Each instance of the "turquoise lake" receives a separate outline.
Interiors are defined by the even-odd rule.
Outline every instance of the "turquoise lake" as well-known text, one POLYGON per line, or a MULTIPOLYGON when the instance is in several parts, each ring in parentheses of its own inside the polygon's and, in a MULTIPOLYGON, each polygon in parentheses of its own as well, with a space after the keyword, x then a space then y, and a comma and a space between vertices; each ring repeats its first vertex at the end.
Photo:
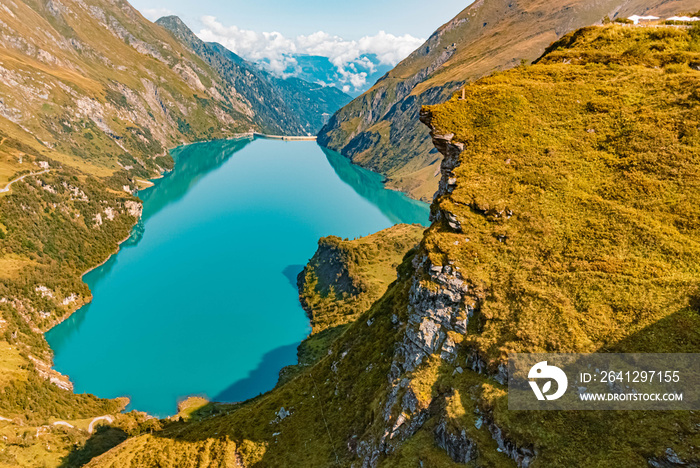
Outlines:
POLYGON ((217 401, 241 401, 274 388, 280 368, 296 363, 296 347, 310 332, 309 321, 298 300, 296 276, 316 250, 318 238, 329 235, 351 238, 367 235, 397 223, 428 223, 428 205, 383 188, 381 176, 353 165, 343 157, 312 142, 287 142, 257 139, 194 144, 174 149, 175 169, 138 195, 144 202, 143 217, 117 255, 84 277, 95 299, 45 335, 55 354, 55 369, 71 377, 77 393, 87 392, 106 398, 130 396, 130 408, 162 417, 176 413, 177 403, 189 395, 202 395, 217 401))

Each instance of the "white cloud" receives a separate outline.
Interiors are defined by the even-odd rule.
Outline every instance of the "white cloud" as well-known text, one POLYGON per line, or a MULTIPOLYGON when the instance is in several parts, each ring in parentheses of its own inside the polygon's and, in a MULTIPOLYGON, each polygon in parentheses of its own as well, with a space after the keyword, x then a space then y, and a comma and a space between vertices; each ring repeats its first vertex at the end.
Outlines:
POLYGON ((397 36, 381 31, 373 36, 366 36, 358 40, 349 41, 322 31, 307 35, 301 35, 294 38, 288 38, 278 32, 258 32, 242 29, 236 26, 225 26, 212 16, 205 16, 201 18, 204 28, 197 34, 202 40, 219 42, 234 52, 249 60, 261 62, 271 71, 279 75, 293 75, 298 66, 295 59, 290 55, 303 54, 327 57, 337 69, 344 90, 350 86, 358 89, 365 85, 368 74, 376 70, 375 64, 364 55, 375 54, 380 64, 394 66, 422 44, 424 40, 409 35, 397 36))
POLYGON ((141 10, 142 15, 151 21, 155 21, 160 18, 164 16, 168 16, 173 14, 173 11, 166 8, 153 8, 149 9, 145 9, 141 10))

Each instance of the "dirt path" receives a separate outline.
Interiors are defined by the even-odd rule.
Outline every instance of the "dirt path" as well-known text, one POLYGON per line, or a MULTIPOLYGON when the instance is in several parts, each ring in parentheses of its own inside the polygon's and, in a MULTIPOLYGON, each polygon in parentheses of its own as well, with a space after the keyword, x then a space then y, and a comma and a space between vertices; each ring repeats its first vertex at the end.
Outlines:
POLYGON ((53 423, 53 426, 63 426, 71 428, 73 428, 75 427, 71 424, 64 421, 57 421, 53 423))
POLYGON ((95 423, 96 423, 102 420, 106 420, 109 423, 111 423, 115 420, 111 417, 113 416, 106 415, 108 416, 103 416, 94 418, 91 422, 88 427, 88 433, 93 433, 95 423))
POLYGON ((15 179, 9 182, 5 187, 5 188, 0 189, 0 193, 2 193, 9 192, 11 185, 26 178, 26 177, 44 174, 50 171, 50 169, 45 169, 45 170, 38 172, 34 173, 26 174, 15 179))

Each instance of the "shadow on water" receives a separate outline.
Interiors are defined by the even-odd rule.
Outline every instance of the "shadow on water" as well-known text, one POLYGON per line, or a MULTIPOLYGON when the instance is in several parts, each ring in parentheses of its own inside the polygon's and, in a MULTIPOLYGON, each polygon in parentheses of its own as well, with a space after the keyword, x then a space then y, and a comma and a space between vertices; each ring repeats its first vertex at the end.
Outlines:
POLYGON ((282 272, 294 289, 296 290, 298 289, 297 276, 301 273, 305 266, 303 265, 293 264, 295 265, 290 265, 284 268, 282 272))
POLYGON ((214 397, 212 401, 221 402, 239 402, 254 397, 275 387, 279 377, 279 370, 286 366, 296 364, 297 362, 297 350, 299 343, 282 346, 271 351, 264 355, 258 367, 249 373, 247 377, 237 381, 214 397))
POLYGON ((355 165, 347 158, 334 151, 321 147, 328 161, 340 179, 351 187, 355 192, 375 205, 394 223, 416 223, 429 227, 429 204, 411 199, 401 192, 385 189, 381 175, 355 165))

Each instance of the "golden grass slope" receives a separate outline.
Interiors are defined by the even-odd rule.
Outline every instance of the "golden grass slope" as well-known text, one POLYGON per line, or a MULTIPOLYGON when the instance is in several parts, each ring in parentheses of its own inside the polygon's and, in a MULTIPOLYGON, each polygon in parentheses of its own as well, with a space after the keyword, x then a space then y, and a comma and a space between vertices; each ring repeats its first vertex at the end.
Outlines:
POLYGON ((700 252, 699 172, 700 166, 700 30, 608 26, 580 30, 556 43, 536 65, 496 74, 467 87, 464 101, 458 95, 445 104, 431 108, 431 124, 439 134, 454 133, 454 140, 464 143, 455 190, 436 199, 435 208, 455 215, 462 226, 460 233, 441 222, 432 227, 425 241, 435 262, 454 261, 474 289, 479 312, 472 320, 474 346, 493 358, 503 358, 508 351, 552 351, 589 352, 621 346, 622 339, 666 318, 674 317, 678 324, 650 343, 627 342, 622 350, 691 351, 698 345, 687 325, 696 322, 700 272, 695 259, 700 252))

